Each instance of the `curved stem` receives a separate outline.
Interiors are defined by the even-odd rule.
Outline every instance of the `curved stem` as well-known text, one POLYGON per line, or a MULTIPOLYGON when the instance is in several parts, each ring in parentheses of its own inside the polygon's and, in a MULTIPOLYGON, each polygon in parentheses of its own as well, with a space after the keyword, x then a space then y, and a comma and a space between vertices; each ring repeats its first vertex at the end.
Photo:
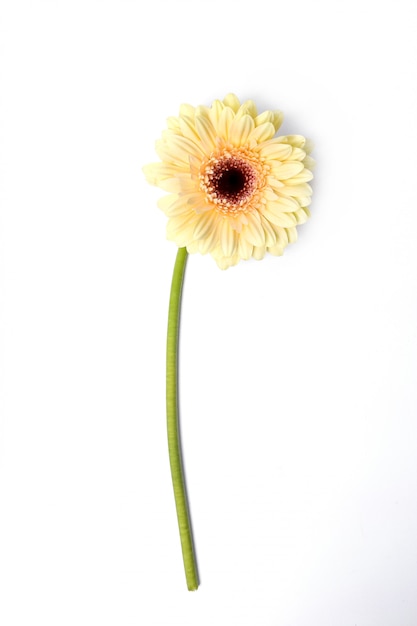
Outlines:
POLYGON ((171 472, 180 536, 187 586, 190 591, 198 589, 198 577, 186 490, 183 469, 180 440, 178 405, 178 350, 179 324, 182 288, 185 269, 188 254, 186 248, 179 248, 177 255, 173 273, 169 305, 167 341, 166 386, 167 420, 168 443, 171 472))

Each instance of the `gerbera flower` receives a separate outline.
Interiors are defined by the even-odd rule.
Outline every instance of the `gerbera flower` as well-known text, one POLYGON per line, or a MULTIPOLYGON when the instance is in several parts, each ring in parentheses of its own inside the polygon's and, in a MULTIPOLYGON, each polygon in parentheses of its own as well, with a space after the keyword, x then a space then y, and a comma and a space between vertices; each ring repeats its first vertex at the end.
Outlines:
POLYGON ((308 183, 312 178, 308 141, 300 135, 275 136, 282 122, 283 116, 279 111, 266 111, 258 115, 254 102, 247 100, 241 104, 235 94, 228 94, 223 101, 215 100, 211 107, 182 105, 178 117, 169 117, 167 129, 156 143, 156 151, 162 162, 144 166, 144 172, 149 182, 170 193, 160 199, 158 205, 168 217, 167 237, 191 253, 211 253, 220 268, 225 269, 249 258, 262 259, 266 252, 281 256, 287 244, 295 241, 297 237, 296 226, 308 220, 312 189, 308 183))

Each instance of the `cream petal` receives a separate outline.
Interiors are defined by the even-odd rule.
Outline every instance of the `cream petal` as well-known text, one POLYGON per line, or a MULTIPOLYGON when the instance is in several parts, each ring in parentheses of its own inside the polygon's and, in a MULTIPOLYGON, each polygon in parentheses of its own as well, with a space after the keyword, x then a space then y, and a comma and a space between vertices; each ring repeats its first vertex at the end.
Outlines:
POLYGON ((204 105, 200 105, 196 107, 195 112, 195 116, 198 117, 202 117, 208 120, 210 119, 210 108, 204 105))
POLYGON ((209 155, 213 150, 215 146, 216 138, 216 134, 212 124, 210 120, 200 116, 196 116, 195 122, 196 124, 196 129, 201 140, 205 153, 209 155))
POLYGON ((256 148, 262 158, 279 160, 281 161, 287 159, 290 155, 292 151, 291 146, 286 145, 276 141, 275 138, 261 144, 256 148))
POLYGON ((175 194, 169 194, 171 195, 164 196, 158 199, 157 204, 158 206, 167 216, 172 217, 184 214, 190 211, 191 203, 196 200, 195 194, 187 194, 179 196, 175 194))
POLYGON ((195 127, 195 119, 187 116, 181 116, 180 119, 180 127, 182 135, 195 143, 199 142, 199 137, 195 127))
POLYGON ((167 179, 163 180, 159 185, 162 189, 171 193, 189 193, 194 192, 198 190, 198 183, 194 180, 192 180, 189 174, 183 174, 167 179))
POLYGON ((308 155, 314 148, 314 145, 312 140, 307 138, 303 147, 303 148, 308 155))
POLYGON ((233 111, 235 113, 237 112, 240 107, 240 102, 236 95, 232 93, 230 93, 226 95, 226 96, 223 100, 223 102, 226 107, 230 107, 233 111))
POLYGON ((238 246, 238 254, 243 260, 247 260, 252 257, 253 245, 248 242, 244 237, 239 237, 238 246))
POLYGON ((194 254, 199 252, 199 242, 197 241, 193 241, 189 243, 188 243, 186 247, 189 254, 194 254))
POLYGON ((185 103, 180 106, 180 111, 179 109, 180 116, 187 116, 193 118, 194 118, 195 112, 195 107, 189 104, 185 103))
POLYGON ((170 116, 172 117, 167 118, 167 125, 168 129, 173 130, 177 135, 180 131, 180 126, 179 119, 178 117, 170 116))
POLYGON ((187 202, 184 198, 180 198, 177 194, 168 194, 170 195, 165 195, 161 197, 157 200, 157 205, 165 214, 169 211, 174 204, 180 200, 182 200, 181 206, 187 207, 187 202))
POLYGON ((276 211, 281 212, 292 212, 298 210, 300 206, 296 200, 290 197, 279 196, 279 191, 277 191, 277 194, 274 199, 268 201, 266 206, 272 206, 276 211))
POLYGON ((266 123, 259 125, 250 133, 249 137, 249 141, 253 140, 259 143, 265 142, 273 137, 275 133, 275 129, 272 123, 266 121, 266 123))
POLYGON ((186 170, 186 167, 177 167, 179 166, 159 162, 145 165, 142 169, 148 183, 158 186, 160 182, 168 178, 172 178, 182 173, 186 170))
POLYGON ((274 110, 273 113, 274 119, 273 117, 273 122, 275 129, 275 131, 279 131, 278 130, 282 124, 284 118, 284 114, 280 111, 278 110, 274 110))
POLYGON ((170 239, 174 237, 181 231, 190 231, 189 240, 192 240, 192 236, 194 229, 196 219, 196 215, 194 211, 190 210, 188 211, 176 216, 170 218, 167 223, 167 235, 170 239))
POLYGON ((231 228, 229 222, 227 218, 223 218, 223 222, 220 228, 220 241, 223 252, 226 256, 231 256, 235 253, 236 242, 237 238, 236 231, 231 228))
POLYGON ((256 105, 254 101, 249 99, 244 102, 242 106, 249 115, 254 119, 257 115, 257 109, 256 105))
POLYGON ((200 172, 201 162, 201 158, 197 158, 190 155, 189 158, 189 169, 191 176, 194 180, 198 180, 200 172))
POLYGON ((309 218, 310 217, 310 213, 307 207, 303 207, 294 213, 295 216, 297 221, 297 224, 302 224, 306 222, 309 218))
POLYGON ((199 250, 201 254, 205 254, 212 251, 218 244, 218 235, 220 224, 219 220, 213 220, 212 229, 208 232, 204 238, 199 240, 199 250))
POLYGON ((193 235, 194 239, 201 239, 207 237, 212 231, 217 222, 216 217, 213 210, 210 212, 208 211, 203 213, 198 216, 193 235))
POLYGON ((304 165, 307 169, 311 170, 314 169, 316 163, 314 159, 312 157, 308 156, 306 156, 304 160, 304 165))
POLYGON ((268 248, 268 246, 272 246, 276 244, 276 237, 274 229, 270 222, 261 215, 261 222, 265 235, 265 244, 268 248))
POLYGON ((225 257, 214 257, 217 264, 220 269, 225 270, 232 266, 232 263, 230 259, 225 257))
POLYGON ((305 168, 303 168, 303 170, 295 176, 292 177, 285 180, 285 184, 288 185, 298 185, 301 183, 307 182, 313 179, 313 175, 311 171, 305 168))
POLYGON ((297 241, 298 235, 297 231, 295 227, 289 227, 291 228, 286 228, 286 231, 288 238, 289 243, 294 243, 297 241))
POLYGON ((296 199, 298 203, 301 208, 305 208, 309 206, 311 204, 312 200, 311 196, 296 196, 295 200, 296 199))
POLYGON ((290 159, 293 161, 298 160, 298 161, 302 161, 304 160, 306 156, 306 152, 300 148, 293 148, 290 159))
POLYGON ((303 148, 306 142, 306 140, 304 136, 298 135, 287 135, 285 136, 280 136, 276 138, 276 140, 281 142, 282 143, 291 145, 295 147, 303 148))
POLYGON ((219 120, 218 128, 217 130, 218 134, 223 140, 227 141, 229 136, 229 129, 232 122, 234 118, 234 113, 231 108, 226 106, 221 113, 219 120))
POLYGON ((285 187, 285 184, 277 179, 273 176, 272 175, 268 175, 266 179, 267 185, 269 186, 265 189, 268 189, 268 187, 272 188, 272 190, 280 190, 280 189, 285 187))
POLYGON ((245 237, 247 241, 253 245, 258 246, 264 245, 265 241, 265 234, 258 213, 253 212, 247 214, 248 223, 242 230, 241 236, 245 237))
POLYGON ((282 245, 278 244, 276 244, 276 245, 268 247, 267 250, 269 253, 275 256, 282 256, 284 252, 284 248, 282 245))
POLYGON ((217 132, 218 125, 221 113, 222 112, 224 108, 224 104, 219 100, 215 100, 212 104, 210 111, 210 119, 216 132, 217 132))
POLYGON ((254 246, 252 254, 253 258, 257 260, 261 260, 264 258, 266 250, 265 246, 254 246))
POLYGON ((203 155, 200 148, 193 142, 179 135, 170 135, 169 141, 156 141, 156 150, 161 160, 175 164, 182 165, 183 167, 189 163, 189 156, 192 155, 198 158, 202 159, 203 155))
POLYGON ((271 171, 274 176, 280 180, 284 180, 295 177, 297 175, 305 168, 302 162, 296 161, 287 161, 285 162, 271 165, 271 171))
POLYGON ((197 158, 201 158, 204 156, 203 152, 201 148, 198 144, 191 140, 181 136, 171 136, 169 142, 169 147, 174 147, 176 151, 181 154, 182 159, 187 162, 189 162, 189 156, 191 155, 197 158))
POLYGON ((229 141, 235 146, 241 146, 245 144, 250 134, 254 128, 254 121, 249 115, 245 115, 239 119, 236 116, 231 123, 229 131, 229 141))
POLYGON ((295 216, 291 213, 285 213, 278 210, 274 203, 268 203, 262 210, 263 216, 273 224, 277 226, 286 227, 291 227, 297 223, 295 216))
POLYGON ((274 230, 276 235, 277 243, 277 245, 281 245, 284 249, 287 246, 288 242, 288 236, 286 231, 285 228, 275 225, 273 225, 274 230))
MULTIPOLYGON (((312 194, 312 190, 311 186, 307 183, 300 183, 299 185, 295 185, 287 186, 288 184, 280 183, 281 187, 279 190, 280 195, 291 196, 308 196, 312 194)), ((268 178, 268 184, 269 182, 269 177, 268 178)))
POLYGON ((260 126, 266 123, 271 123, 273 124, 274 119, 274 115, 272 111, 264 111, 264 112, 257 116, 254 121, 256 127, 260 126))

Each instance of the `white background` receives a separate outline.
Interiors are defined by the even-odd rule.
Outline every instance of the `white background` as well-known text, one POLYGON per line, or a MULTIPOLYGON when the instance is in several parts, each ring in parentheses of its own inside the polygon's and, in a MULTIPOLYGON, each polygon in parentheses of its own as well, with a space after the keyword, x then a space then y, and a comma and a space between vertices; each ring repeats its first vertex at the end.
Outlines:
POLYGON ((412 1, 291 2, 173 1, 55 1, 3 2, 0 9, 2 325, 2 414, 0 432, 0 620, 3 626, 414 626, 417 622, 417 364, 416 17, 412 1), (140 167, 156 159, 153 143, 181 103, 206 104, 230 91, 255 100, 261 108, 281 108, 286 115, 282 132, 304 134, 314 140, 317 163, 311 221, 299 228, 299 242, 287 248, 284 257, 243 263, 222 273, 210 257, 190 256, 184 290, 181 344, 181 400, 183 444, 201 581, 198 593, 186 591, 169 472, 165 428, 164 369, 168 294, 176 247, 165 240, 165 217, 155 205, 161 193, 145 183, 140 167))

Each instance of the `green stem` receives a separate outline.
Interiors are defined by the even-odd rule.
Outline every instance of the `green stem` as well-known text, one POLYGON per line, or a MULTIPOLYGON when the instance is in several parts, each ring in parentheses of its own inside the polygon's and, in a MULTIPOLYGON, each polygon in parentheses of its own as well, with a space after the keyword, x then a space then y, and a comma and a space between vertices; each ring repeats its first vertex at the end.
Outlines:
POLYGON ((180 536, 187 586, 190 591, 198 589, 198 577, 186 490, 184 476, 180 441, 178 403, 178 346, 181 297, 184 274, 188 254, 186 248, 179 248, 177 255, 173 273, 169 305, 167 341, 166 386, 167 420, 168 443, 171 472, 180 536))

